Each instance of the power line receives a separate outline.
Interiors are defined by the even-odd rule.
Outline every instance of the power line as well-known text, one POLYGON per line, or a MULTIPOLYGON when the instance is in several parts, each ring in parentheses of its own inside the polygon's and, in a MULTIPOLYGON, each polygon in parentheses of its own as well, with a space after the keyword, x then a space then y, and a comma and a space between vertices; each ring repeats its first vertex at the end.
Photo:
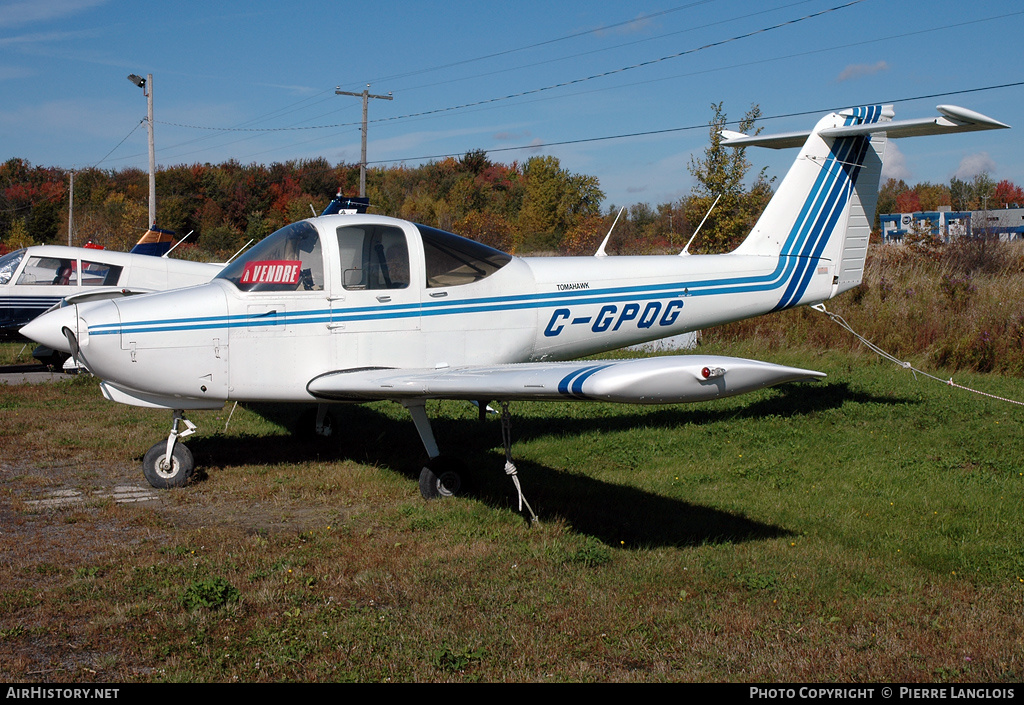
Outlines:
MULTIPOLYGON (((781 57, 777 57, 718 68, 710 70, 723 70, 740 66, 749 66, 774 61, 829 51, 842 50, 873 43, 884 42, 907 37, 920 35, 985 22, 998 20, 1020 15, 1023 11, 1018 11, 1004 14, 999 16, 966 21, 943 26, 916 30, 900 33, 877 39, 865 40, 841 46, 831 46, 820 49, 796 53, 781 57)), ((164 124, 193 129, 226 132, 248 132, 254 135, 261 133, 280 131, 324 130, 326 129, 353 128, 361 124, 357 122, 346 122, 327 125, 317 125, 293 126, 278 128, 249 128, 241 127, 247 123, 251 124, 265 117, 273 116, 276 112, 278 115, 294 112, 294 108, 310 101, 315 101, 323 95, 324 91, 280 109, 241 123, 240 127, 230 128, 215 128, 160 121, 164 124)), ((479 109, 490 109, 499 102, 511 98, 536 94, 537 96, 556 87, 564 86, 591 80, 595 76, 568 82, 564 84, 535 89, 518 94, 471 103, 412 114, 397 116, 389 118, 380 118, 370 121, 376 123, 392 121, 429 118, 429 117, 454 110, 475 107, 479 109)), ((160 151, 165 154, 168 150, 195 142, 199 142, 214 137, 210 135, 193 140, 188 140, 160 151)), ((663 60, 667 57, 650 61, 598 75, 600 76, 623 72, 635 67, 663 60)), ((489 151, 498 152, 511 151, 534 148, 538 145, 526 145, 521 147, 498 148, 489 151)), ((557 96, 550 96, 546 99, 571 97, 573 95, 579 95, 589 91, 577 91, 568 93, 562 93, 557 96)), ((615 135, 607 137, 586 139, 582 141, 601 141, 607 139, 616 139, 631 135, 615 135)), ((546 143, 540 146, 556 146, 562 144, 572 144, 578 142, 574 140, 546 143)), ((419 159, 425 159, 449 156, 456 156, 450 153, 445 155, 436 155, 425 157, 419 157, 419 159)), ((650 131, 646 132, 630 133, 636 135, 657 134, 663 131, 650 131)), ((596 90, 613 90, 621 88, 628 84, 598 89, 596 90)), ((98 164, 108 159, 118 147, 114 147, 98 164)), ((707 46, 712 46, 726 42, 735 41, 740 37, 735 37, 707 46)), ((291 148, 288 145, 264 151, 259 153, 291 148)), ((821 12, 831 12, 849 5, 842 5, 821 12)), ((693 53, 706 47, 701 47, 678 54, 693 53)), ((674 77, 652 79, 658 81, 669 80, 674 77)), ((670 128, 669 132, 686 128, 670 128)), ((685 76, 695 75, 692 73, 679 74, 685 76)), ((757 32, 767 31, 772 28, 765 28, 757 32)), ((326 135, 321 139, 329 139, 331 135, 326 135)), ((385 161, 401 161, 401 159, 393 159, 385 161)), ((127 137, 119 143, 118 148, 127 138, 127 137)), ((627 85, 637 85, 634 81, 627 85)), ((534 100, 544 100, 536 96, 534 100)), ((237 141, 246 141, 248 137, 237 141)), ((640 83, 648 83, 652 81, 643 81, 640 83)), ((387 163, 378 161, 372 163, 387 163)), ((801 21, 797 19, 789 22, 801 21)), ((949 94, 935 94, 939 95, 951 95, 949 94)), ((322 98, 321 101, 330 99, 322 98)), ((791 7, 791 4, 784 7, 791 7)), ((741 37, 750 35, 740 35, 741 37)))
POLYGON ((125 137, 102 158, 100 160, 93 164, 91 168, 95 168, 102 163, 115 151, 143 124, 147 121, 142 119, 125 137))
POLYGON ((800 0, 785 5, 764 9, 751 13, 717 21, 698 26, 692 26, 684 29, 619 44, 613 46, 596 49, 522 65, 499 69, 490 72, 430 83, 403 89, 407 92, 502 74, 587 56, 612 50, 658 40, 681 34, 704 30, 712 27, 750 18, 807 3, 814 0, 800 0))
MULTIPOLYGON (((549 147, 569 145, 672 133, 709 128, 707 123, 693 125, 588 138, 583 138, 484 150, 489 154, 493 153, 524 150, 534 150, 549 147)), ((911 102, 1000 89, 1024 86, 1024 81, 1011 83, 910 97, 865 102, 872 104, 890 104, 911 102)), ((820 114, 851 107, 844 105, 812 109, 770 116, 760 116, 757 121, 764 121, 820 114)), ((462 156, 466 150, 452 153, 374 161, 367 163, 375 164, 448 158, 462 156)), ((723 124, 738 124, 738 120, 728 122, 723 124)))
POLYGON ((525 46, 493 53, 481 56, 408 72, 381 77, 367 81, 371 83, 394 80, 445 69, 538 48, 571 39, 597 33, 651 19, 712 2, 712 0, 699 0, 691 3, 612 24, 589 30, 577 32, 525 46))
MULTIPOLYGON (((709 123, 703 123, 678 127, 602 136, 590 138, 583 138, 484 150, 488 154, 513 151, 542 149, 543 148, 614 140, 704 129, 709 127, 709 123)), ((929 94, 876 101, 865 101, 865 104, 896 104, 990 91, 1024 86, 1024 81, 1015 82, 929 94)), ((758 121, 766 121, 820 114, 850 107, 849 105, 822 107, 768 116, 759 116, 758 121)), ((458 152, 386 160, 368 161, 366 165, 449 158, 462 156, 469 150, 462 150, 458 152)), ((1 210, 0 212, 13 212, 34 207, 35 202, 26 206, 1 210)), ((332 167, 325 170, 318 170, 310 173, 325 173, 336 168, 332 167)), ((737 120, 723 123, 727 125, 738 124, 737 120)))
MULTIPOLYGON (((387 118, 376 119, 372 122, 387 122, 438 114, 473 107, 477 107, 516 98, 537 94, 639 69, 713 48, 722 46, 809 20, 859 4, 867 0, 852 0, 846 3, 803 16, 690 49, 584 77, 503 96, 452 106, 387 118)), ((169 125, 191 129, 214 130, 226 132, 235 131, 269 132, 335 128, 349 126, 357 123, 344 123, 315 126, 270 128, 234 128, 208 127, 175 123, 163 123, 169 125)))

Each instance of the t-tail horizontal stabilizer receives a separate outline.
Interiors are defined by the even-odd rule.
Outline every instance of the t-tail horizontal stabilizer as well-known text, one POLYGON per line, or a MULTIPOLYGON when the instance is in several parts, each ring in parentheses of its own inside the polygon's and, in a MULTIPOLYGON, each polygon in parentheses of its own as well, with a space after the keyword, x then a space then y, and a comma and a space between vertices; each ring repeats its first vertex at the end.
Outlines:
POLYGON ((876 207, 887 139, 1005 128, 1005 124, 975 112, 953 106, 939 106, 939 117, 895 121, 892 106, 868 105, 827 114, 808 132, 750 136, 725 131, 722 145, 738 147, 761 146, 774 148, 799 147, 801 151, 745 241, 736 249, 734 254, 779 257, 779 270, 786 286, 774 310, 822 302, 860 284, 876 207))
MULTIPOLYGON (((834 138, 885 133, 888 138, 913 137, 1009 128, 1006 124, 971 110, 951 105, 941 105, 936 107, 941 116, 897 121, 890 120, 894 114, 891 106, 881 106, 881 120, 854 125, 819 129, 818 134, 825 138, 834 138)), ((776 149, 801 147, 813 131, 801 131, 768 135, 749 135, 724 129, 722 145, 737 147, 758 146, 776 149)), ((841 116, 853 111, 841 111, 841 116)))

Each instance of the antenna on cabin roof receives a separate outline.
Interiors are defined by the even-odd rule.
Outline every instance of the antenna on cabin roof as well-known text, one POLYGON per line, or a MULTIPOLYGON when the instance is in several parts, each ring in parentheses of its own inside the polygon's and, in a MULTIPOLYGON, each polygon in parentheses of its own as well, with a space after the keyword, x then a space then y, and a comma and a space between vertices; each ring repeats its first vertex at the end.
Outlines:
POLYGON ((624 205, 617 215, 612 225, 601 244, 594 256, 599 257, 606 257, 607 255, 605 248, 609 240, 611 234, 620 217, 625 209, 624 205))
POLYGON ((721 194, 719 194, 712 205, 707 212, 688 242, 680 253, 680 255, 689 255, 688 249, 690 245, 696 237, 704 223, 706 221, 713 209, 717 204, 721 197, 721 194))
POLYGON ((343 196, 340 189, 337 194, 320 215, 329 215, 341 213, 348 214, 366 213, 370 204, 368 198, 364 197, 347 197, 343 196))

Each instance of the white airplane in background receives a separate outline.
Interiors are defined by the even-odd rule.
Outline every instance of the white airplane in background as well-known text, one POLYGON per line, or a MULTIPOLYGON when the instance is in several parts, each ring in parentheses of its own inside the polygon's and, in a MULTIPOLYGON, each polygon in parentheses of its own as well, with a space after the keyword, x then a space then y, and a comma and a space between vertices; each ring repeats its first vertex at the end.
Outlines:
POLYGON ((164 256, 171 248, 170 232, 149 230, 128 253, 103 249, 99 247, 72 247, 51 245, 33 246, 13 251, 0 257, 0 339, 17 338, 19 329, 46 310, 64 300, 72 302, 116 297, 175 288, 209 282, 225 265, 194 262, 164 256))
POLYGON ((725 144, 737 146, 801 147, 798 157, 748 237, 733 253, 714 255, 614 256, 574 257, 518 258, 443 231, 401 220, 365 214, 322 216, 291 224, 264 239, 207 284, 182 290, 66 307, 43 315, 21 330, 28 338, 71 351, 100 380, 104 397, 121 403, 174 410, 171 434, 150 449, 143 462, 145 477, 156 487, 185 485, 193 471, 192 454, 177 440, 195 431, 184 411, 221 408, 226 401, 343 402, 394 400, 408 408, 429 458, 419 477, 425 498, 457 492, 461 479, 453 464, 442 462, 425 409, 428 398, 508 403, 513 400, 597 400, 644 404, 693 402, 733 395, 788 381, 825 377, 822 373, 732 357, 688 355, 621 360, 568 360, 792 307, 823 302, 861 283, 887 138, 1003 128, 1004 124, 960 107, 939 106, 940 117, 894 122, 890 106, 867 106, 825 115, 811 132, 764 137, 727 133, 725 144))

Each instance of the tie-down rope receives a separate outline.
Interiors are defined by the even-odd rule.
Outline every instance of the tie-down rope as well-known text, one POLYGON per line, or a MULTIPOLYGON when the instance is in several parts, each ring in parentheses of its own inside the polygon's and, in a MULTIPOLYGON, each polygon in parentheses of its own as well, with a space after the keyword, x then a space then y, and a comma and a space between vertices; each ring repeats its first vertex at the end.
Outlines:
POLYGON ((519 501, 519 510, 521 513, 524 503, 530 513, 532 523, 539 523, 539 519, 534 512, 524 497, 517 474, 517 470, 512 461, 511 452, 511 415, 508 408, 508 402, 501 402, 501 421, 503 442, 506 456, 505 471, 507 475, 511 477, 517 490, 519 501))
POLYGON ((1024 402, 999 396, 974 389, 955 383, 952 378, 944 380, 914 367, 910 362, 900 360, 871 342, 858 333, 839 315, 828 311, 823 304, 818 304, 811 307, 823 313, 836 323, 849 332, 871 350, 881 357, 894 363, 905 369, 910 370, 916 379, 918 374, 950 386, 994 399, 1018 405, 1024 406, 1024 402))

